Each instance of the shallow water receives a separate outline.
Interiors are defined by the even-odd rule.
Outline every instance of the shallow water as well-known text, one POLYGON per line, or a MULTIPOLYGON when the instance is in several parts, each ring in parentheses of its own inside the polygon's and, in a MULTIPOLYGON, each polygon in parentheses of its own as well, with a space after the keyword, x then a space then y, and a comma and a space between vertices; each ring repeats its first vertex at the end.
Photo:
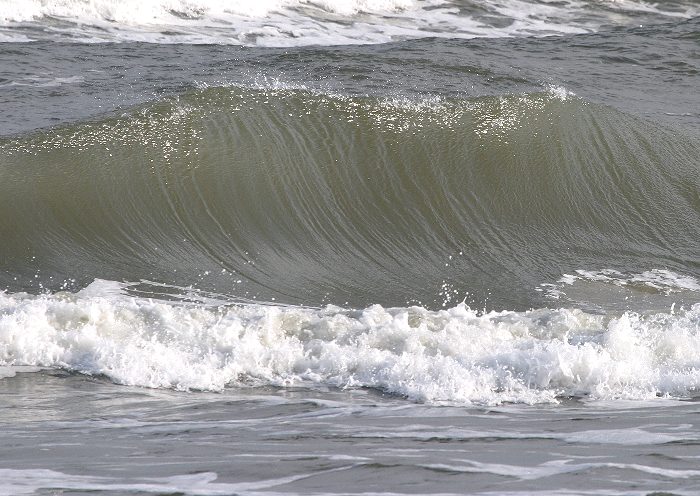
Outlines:
POLYGON ((44 372, 4 379, 0 454, 3 460, 1 494, 82 494, 93 491, 110 494, 434 494, 647 494, 658 490, 674 494, 694 494, 700 483, 696 449, 700 440, 697 425, 698 404, 693 401, 616 402, 586 403, 571 400, 550 407, 505 405, 489 408, 418 405, 368 390, 342 390, 322 388, 233 388, 221 394, 175 392, 117 386, 101 379, 44 372))

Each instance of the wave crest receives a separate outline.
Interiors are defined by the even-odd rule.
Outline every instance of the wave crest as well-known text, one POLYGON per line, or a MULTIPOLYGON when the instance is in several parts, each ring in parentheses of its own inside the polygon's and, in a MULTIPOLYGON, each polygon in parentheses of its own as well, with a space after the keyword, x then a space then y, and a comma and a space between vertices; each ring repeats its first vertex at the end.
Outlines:
POLYGON ((316 305, 330 303, 367 307, 375 302, 394 307, 414 303, 430 307, 465 299, 473 305, 515 309, 541 306, 536 286, 583 267, 628 271, 662 267, 692 276, 700 264, 696 245, 700 236, 696 160, 700 150, 695 140, 649 122, 557 92, 461 100, 430 99, 415 101, 321 95, 298 90, 255 90, 239 88, 207 88, 137 109, 121 117, 63 127, 0 143, 0 227, 7 270, 0 275, 0 281, 13 290, 43 287, 58 289, 71 278, 80 287, 95 278, 136 281, 147 279, 184 286, 191 284, 244 297, 316 305))

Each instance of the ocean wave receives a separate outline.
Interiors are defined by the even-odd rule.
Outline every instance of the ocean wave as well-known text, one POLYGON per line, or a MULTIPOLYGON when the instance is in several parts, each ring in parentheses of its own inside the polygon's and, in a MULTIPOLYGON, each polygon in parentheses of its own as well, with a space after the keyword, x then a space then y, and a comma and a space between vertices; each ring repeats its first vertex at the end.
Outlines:
POLYGON ((136 281, 144 279, 180 286, 194 286, 243 298, 311 305, 339 304, 352 306, 417 304, 433 308, 463 301, 477 307, 521 309, 545 304, 535 288, 578 269, 605 268, 631 274, 660 268, 693 277, 698 275, 697 140, 638 118, 579 99, 561 89, 540 93, 457 100, 434 98, 406 100, 330 95, 287 89, 205 88, 137 108, 121 116, 56 128, 0 141, 0 231, 4 264, 0 282, 8 290, 54 290, 83 286, 96 278, 136 281))

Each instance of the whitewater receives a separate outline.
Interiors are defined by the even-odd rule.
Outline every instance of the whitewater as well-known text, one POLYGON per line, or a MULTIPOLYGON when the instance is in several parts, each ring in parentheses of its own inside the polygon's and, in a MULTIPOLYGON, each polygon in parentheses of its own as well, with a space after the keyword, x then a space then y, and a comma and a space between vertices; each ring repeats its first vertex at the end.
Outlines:
POLYGON ((498 1, 465 2, 442 0, 336 0, 332 1, 278 0, 225 2, 218 0, 113 1, 109 0, 33 0, 22 2, 3 0, 0 4, 0 33, 5 41, 27 41, 32 39, 77 40, 82 42, 135 41, 157 43, 212 43, 263 46, 334 45, 377 43, 427 37, 460 38, 518 36, 542 36, 594 32, 607 25, 662 19, 687 19, 698 15, 698 6, 692 1, 650 2, 635 0, 608 0, 598 3, 575 0, 562 2, 498 1))
POLYGON ((420 307, 386 309, 377 305, 359 311, 330 307, 319 309, 266 305, 178 304, 126 296, 118 284, 99 280, 75 294, 66 293, 49 296, 3 295, 0 305, 4 315, 0 328, 2 362, 20 366, 0 369, 5 377, 32 367, 60 368, 93 376, 104 376, 115 383, 155 388, 220 391, 227 387, 326 385, 338 388, 372 388, 419 402, 489 405, 508 403, 558 403, 560 397, 583 397, 595 399, 649 399, 658 396, 691 397, 696 390, 700 373, 694 366, 699 360, 698 331, 700 316, 698 305, 674 313, 643 316, 629 312, 613 319, 576 310, 542 310, 522 312, 476 312, 461 304, 447 310, 429 311, 420 307))

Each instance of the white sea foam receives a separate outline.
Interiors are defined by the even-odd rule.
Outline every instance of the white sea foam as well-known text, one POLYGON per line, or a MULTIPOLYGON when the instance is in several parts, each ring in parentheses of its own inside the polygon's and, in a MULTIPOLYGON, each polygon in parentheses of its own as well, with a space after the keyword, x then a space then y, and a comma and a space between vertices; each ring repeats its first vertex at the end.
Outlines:
POLYGON ((41 370, 41 367, 25 366, 4 366, 0 365, 0 379, 7 378, 15 377, 17 373, 26 373, 37 372, 41 370))
POLYGON ((417 401, 485 404, 555 402, 559 395, 575 395, 601 399, 647 399, 662 395, 692 395, 700 384, 700 304, 682 311, 644 316, 628 313, 612 318, 571 309, 478 313, 463 305, 438 312, 417 307, 386 309, 377 305, 361 310, 346 310, 335 307, 316 309, 253 304, 239 305, 207 305, 136 298, 119 293, 117 283, 98 281, 81 292, 38 296, 0 293, 0 366, 56 367, 88 374, 103 375, 117 383, 150 387, 218 391, 229 385, 295 385, 316 383, 344 388, 363 387, 376 388, 417 401))
POLYGON ((695 277, 681 274, 666 269, 654 269, 638 273, 623 273, 614 269, 592 270, 578 269, 572 274, 565 274, 555 283, 543 283, 536 289, 552 299, 561 300, 570 292, 568 288, 577 285, 596 284, 600 287, 605 286, 625 289, 632 294, 642 292, 648 294, 668 295, 700 293, 700 282, 695 277))
POLYGON ((25 42, 35 41, 23 34, 14 32, 11 30, 0 30, 0 43, 25 42))
POLYGON ((629 22, 640 14, 664 17, 691 17, 700 11, 691 0, 672 11, 642 0, 617 0, 603 3, 583 0, 545 3, 528 0, 479 0, 477 8, 469 9, 456 0, 238 0, 233 2, 217 0, 28 0, 22 2, 0 0, 0 26, 16 26, 37 23, 42 27, 41 36, 92 41, 126 40, 165 43, 219 43, 270 46, 320 45, 371 43, 432 36, 468 38, 481 36, 494 37, 525 35, 545 35, 594 31, 602 25, 629 22))
POLYGON ((456 472, 477 473, 486 473, 525 480, 533 480, 575 472, 580 473, 591 472, 602 469, 635 471, 671 479, 682 479, 700 476, 700 470, 687 470, 665 469, 639 464, 611 463, 571 463, 567 460, 559 460, 545 463, 535 466, 523 466, 489 463, 482 463, 470 460, 458 460, 464 463, 463 465, 449 464, 436 464, 426 465, 427 468, 456 472))
POLYGON ((124 493, 144 493, 169 494, 176 493, 200 496, 240 494, 268 490, 272 488, 316 475, 344 470, 350 466, 318 472, 252 482, 229 483, 217 482, 217 473, 207 472, 166 477, 135 478, 131 480, 117 479, 106 477, 72 475, 52 470, 38 469, 29 469, 21 470, 0 468, 0 496, 14 496, 36 494, 40 489, 63 490, 74 490, 82 492, 104 491, 124 493))
POLYGON ((21 86, 44 87, 58 87, 64 85, 81 84, 84 80, 83 76, 59 77, 47 77, 27 76, 16 81, 12 81, 5 83, 0 86, 21 86))
POLYGON ((625 445, 629 446, 642 445, 656 445, 684 441, 697 441, 699 436, 690 429, 680 432, 666 433, 652 432, 637 428, 619 429, 608 429, 568 432, 539 432, 525 431, 518 432, 502 430, 485 430, 473 431, 461 427, 436 430, 424 425, 408 425, 397 429, 359 432, 351 436, 361 438, 439 440, 461 440, 465 441, 483 439, 531 439, 558 440, 573 444, 625 445))
POLYGON ((700 291, 700 281, 691 276, 683 275, 667 270, 657 269, 631 274, 624 274, 618 271, 610 269, 600 270, 601 271, 581 270, 576 270, 574 275, 566 274, 558 281, 565 284, 571 285, 578 280, 602 282, 608 282, 618 286, 643 286, 654 289, 667 294, 684 290, 691 291, 700 291))

